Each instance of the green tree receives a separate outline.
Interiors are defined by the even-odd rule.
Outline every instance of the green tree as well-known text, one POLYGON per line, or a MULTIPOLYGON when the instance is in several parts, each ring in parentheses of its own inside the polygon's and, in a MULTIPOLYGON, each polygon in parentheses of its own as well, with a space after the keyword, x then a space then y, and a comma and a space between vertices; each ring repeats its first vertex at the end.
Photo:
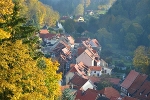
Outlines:
POLYGON ((83 16, 84 12, 84 5, 83 4, 79 4, 76 8, 74 13, 76 16, 81 15, 83 16))
POLYGON ((135 51, 134 53, 133 64, 135 67, 139 69, 139 71, 143 71, 141 72, 146 73, 148 74, 150 71, 150 48, 148 48, 144 46, 139 46, 135 51))
POLYGON ((73 19, 67 19, 64 23, 64 28, 66 32, 71 34, 71 33, 75 32, 75 23, 73 19))
POLYGON ((135 34, 133 33, 127 33, 125 37, 125 43, 126 47, 130 50, 134 50, 136 48, 137 42, 137 38, 135 34))
POLYGON ((106 87, 111 87, 112 85, 113 84, 109 81, 108 77, 109 78, 111 77, 108 75, 102 75, 101 78, 101 82, 99 82, 97 87, 98 89, 99 90, 100 90, 106 87))
POLYGON ((71 92, 71 89, 65 89, 62 93, 62 98, 61 96, 62 100, 74 100, 75 99, 75 95, 74 97, 72 90, 71 92))
POLYGON ((101 44, 107 46, 111 43, 112 39, 112 33, 108 32, 105 28, 102 28, 98 30, 96 36, 98 40, 99 40, 101 44))

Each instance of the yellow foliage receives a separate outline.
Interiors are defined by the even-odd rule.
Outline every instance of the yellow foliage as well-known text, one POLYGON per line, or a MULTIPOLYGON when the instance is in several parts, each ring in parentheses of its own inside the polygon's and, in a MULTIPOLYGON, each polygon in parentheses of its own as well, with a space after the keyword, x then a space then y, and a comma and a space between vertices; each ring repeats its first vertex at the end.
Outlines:
POLYGON ((58 68, 58 64, 57 62, 53 62, 50 60, 45 58, 41 58, 46 62, 46 69, 44 70, 37 67, 37 61, 32 59, 30 56, 28 49, 28 46, 24 44, 22 44, 22 41, 18 40, 14 43, 9 42, 5 42, 1 45, 0 46, 0 62, 1 60, 0 67, 0 98, 3 100, 9 99, 14 100, 55 100, 53 99, 60 95, 60 88, 58 83, 61 78, 61 74, 57 74, 56 71, 58 68))
POLYGON ((2 15, 8 15, 12 13, 13 11, 14 4, 13 4, 12 0, 0 0, 0 22, 3 22, 4 21, 2 17, 4 16, 2 15))
POLYGON ((9 38, 10 37, 10 33, 6 32, 0 28, 0 39, 9 38))

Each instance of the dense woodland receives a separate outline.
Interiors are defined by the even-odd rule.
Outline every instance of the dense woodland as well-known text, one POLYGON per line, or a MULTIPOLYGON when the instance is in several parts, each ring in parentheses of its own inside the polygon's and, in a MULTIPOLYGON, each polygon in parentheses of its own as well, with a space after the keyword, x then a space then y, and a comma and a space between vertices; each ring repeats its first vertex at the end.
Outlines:
POLYGON ((56 22, 59 18, 59 14, 58 12, 53 10, 52 7, 48 6, 49 5, 45 5, 38 0, 22 0, 18 1, 21 3, 21 6, 23 10, 20 12, 22 16, 25 16, 23 17, 27 18, 28 24, 36 26, 39 28, 41 27, 39 26, 45 25, 45 24, 49 26, 55 26, 56 22))
MULTIPOLYGON (((76 12, 77 9, 80 9, 81 13, 82 11, 91 10, 96 10, 107 9, 112 5, 115 0, 39 0, 45 4, 52 6, 53 8, 54 9, 60 13, 60 15, 74 15, 78 14, 76 12)), ((79 14, 81 15, 85 14, 83 13, 84 14, 79 14)))

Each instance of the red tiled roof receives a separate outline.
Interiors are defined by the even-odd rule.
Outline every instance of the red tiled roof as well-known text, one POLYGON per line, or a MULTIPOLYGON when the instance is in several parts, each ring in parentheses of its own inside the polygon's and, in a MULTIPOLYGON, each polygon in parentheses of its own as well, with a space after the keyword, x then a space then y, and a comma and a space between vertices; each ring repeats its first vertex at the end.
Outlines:
POLYGON ((99 91, 101 92, 98 93, 105 95, 108 99, 113 98, 119 98, 120 96, 119 92, 115 89, 111 87, 107 87, 105 88, 99 91))
POLYGON ((73 64, 73 65, 69 71, 67 72, 71 72, 75 73, 76 72, 81 76, 86 79, 87 79, 86 74, 88 70, 88 66, 86 66, 82 63, 84 62, 80 62, 77 64, 73 64))
POLYGON ((70 81, 69 83, 71 83, 76 86, 77 86, 78 89, 82 87, 88 80, 89 79, 85 79, 80 76, 76 73, 70 81))
POLYGON ((108 78, 108 80, 112 83, 116 85, 118 85, 121 80, 118 78, 108 78))
POLYGON ((130 72, 123 82, 123 84, 122 82, 120 86, 126 88, 124 89, 128 89, 132 84, 139 74, 139 73, 133 70, 130 71, 130 72))
POLYGON ((122 100, 138 100, 138 99, 131 97, 125 96, 127 97, 122 98, 122 100))
POLYGON ((101 71, 103 69, 99 66, 91 66, 89 67, 91 71, 101 71))
POLYGON ((40 32, 40 34, 48 34, 50 32, 46 29, 41 29, 40 32))
POLYGON ((63 45, 69 49, 71 48, 68 44, 63 41, 60 41, 61 45, 63 45))
POLYGON ((100 82, 100 78, 95 76, 88 76, 88 80, 89 78, 91 82, 92 81, 93 83, 97 82, 96 83, 100 82))
POLYGON ((93 53, 91 52, 87 49, 84 51, 91 59, 94 59, 95 58, 93 53))
POLYGON ((148 76, 144 74, 142 74, 138 75, 138 76, 133 83, 133 85, 132 83, 128 90, 129 93, 132 94, 136 92, 141 86, 144 82, 148 76))
POLYGON ((83 92, 80 90, 77 91, 75 100, 96 100, 98 98, 99 94, 97 90, 89 89, 87 89, 87 90, 83 92))
POLYGON ((144 83, 136 93, 136 94, 132 96, 135 97, 141 100, 150 100, 150 81, 145 81, 144 83))
POLYGON ((55 36, 57 35, 55 34, 48 33, 46 34, 40 34, 40 38, 47 38, 51 39, 55 36))

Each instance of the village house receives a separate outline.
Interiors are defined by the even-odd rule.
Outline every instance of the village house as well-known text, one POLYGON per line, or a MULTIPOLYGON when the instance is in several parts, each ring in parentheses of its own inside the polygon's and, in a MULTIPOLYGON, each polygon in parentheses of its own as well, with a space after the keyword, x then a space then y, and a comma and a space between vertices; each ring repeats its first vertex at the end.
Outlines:
POLYGON ((73 77, 73 76, 77 73, 84 78, 87 76, 88 76, 89 71, 88 66, 84 65, 83 62, 79 62, 78 64, 71 64, 71 69, 67 72, 65 76, 66 76, 66 85, 73 77))
POLYGON ((101 45, 99 43, 96 39, 91 39, 89 42, 89 43, 93 49, 97 51, 100 56, 101 50, 101 45))
POLYGON ((100 63, 99 57, 100 58, 98 54, 91 48, 90 48, 88 49, 87 49, 81 54, 76 58, 76 63, 80 62, 81 60, 85 65, 90 66, 98 66, 100 63))
POLYGON ((127 77, 125 79, 121 84, 120 87, 121 85, 121 95, 126 96, 132 97, 136 98, 140 100, 150 100, 150 94, 149 96, 150 92, 150 82, 148 81, 147 80, 148 75, 139 73, 133 70, 131 70, 127 77))
POLYGON ((75 100, 98 100, 99 96, 99 91, 91 89, 87 89, 86 91, 78 90, 76 93, 76 95, 75 100))
POLYGON ((76 16, 75 19, 75 21, 80 22, 84 22, 84 18, 81 16, 76 16))
POLYGON ((127 96, 128 92, 129 91, 127 91, 137 77, 138 77, 139 73, 133 70, 131 70, 127 77, 125 79, 121 84, 120 87, 121 85, 121 95, 123 96, 127 96))
POLYGON ((79 45, 83 43, 81 42, 89 39, 90 38, 84 37, 79 37, 75 39, 75 48, 74 49, 78 48, 79 45))
POLYGON ((133 96, 134 97, 140 100, 150 100, 150 81, 148 81, 146 80, 140 87, 137 91, 133 96))
POLYGON ((100 77, 102 73, 102 67, 98 66, 89 66, 90 72, 90 76, 93 76, 100 77))
POLYGON ((83 78, 83 76, 80 76, 77 72, 69 82, 69 86, 70 85, 72 89, 74 89, 79 90, 77 89, 84 91, 85 91, 89 88, 92 89, 96 89, 96 87, 92 81, 86 77, 83 78))
POLYGON ((120 95, 118 91, 112 87, 105 87, 104 89, 100 90, 99 94, 100 92, 100 96, 108 98, 110 100, 118 100, 120 97, 120 95))
POLYGON ((148 76, 148 75, 143 74, 139 74, 137 77, 128 89, 127 92, 129 93, 127 95, 132 97, 132 96, 136 93, 137 89, 138 91, 141 86, 146 80, 148 76))

